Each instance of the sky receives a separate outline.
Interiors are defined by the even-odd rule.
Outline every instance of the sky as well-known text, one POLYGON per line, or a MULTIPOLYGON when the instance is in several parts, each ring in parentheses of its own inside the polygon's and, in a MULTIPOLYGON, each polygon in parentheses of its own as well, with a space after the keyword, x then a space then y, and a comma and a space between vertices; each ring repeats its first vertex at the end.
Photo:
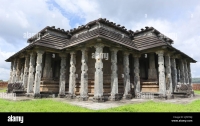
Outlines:
POLYGON ((85 24, 93 20, 100 18, 105 18, 116 23, 124 26, 128 29, 135 31, 145 27, 146 26, 151 26, 167 36, 174 40, 173 46, 185 53, 197 61, 197 63, 191 63, 191 69, 192 77, 200 77, 200 0, 170 0, 166 1, 160 0, 142 0, 138 1, 134 0, 0 0, 0 80, 8 80, 10 75, 10 63, 4 61, 9 57, 23 48, 28 45, 27 40, 32 35, 38 32, 46 26, 54 26, 57 28, 68 30, 85 24))

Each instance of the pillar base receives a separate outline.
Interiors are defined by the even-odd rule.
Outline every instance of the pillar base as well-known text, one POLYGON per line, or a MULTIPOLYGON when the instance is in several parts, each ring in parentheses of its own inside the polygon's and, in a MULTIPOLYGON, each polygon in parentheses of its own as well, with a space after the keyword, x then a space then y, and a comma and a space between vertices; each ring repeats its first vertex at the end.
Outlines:
POLYGON ((78 100, 83 101, 88 101, 89 97, 87 96, 79 96, 78 100))
POLYGON ((66 95, 66 98, 69 99, 75 99, 76 97, 76 95, 74 94, 70 94, 66 95))
POLYGON ((174 95, 170 94, 168 94, 167 96, 166 94, 166 99, 174 99, 174 95))
POLYGON ((123 96, 124 101, 125 100, 130 99, 132 99, 132 95, 131 94, 127 94, 123 96))
POLYGON ((41 94, 37 93, 38 94, 33 94, 33 97, 36 98, 41 98, 41 94))
POLYGON ((59 99, 60 98, 63 98, 67 95, 63 94, 58 94, 59 99))
POLYGON ((104 96, 94 96, 93 98, 93 102, 105 102, 105 100, 104 96))
POLYGON ((26 93, 26 95, 25 93, 26 97, 33 97, 35 95, 32 93, 26 93))
POLYGON ((107 99, 109 100, 112 101, 118 101, 122 98, 118 95, 120 94, 116 94, 111 96, 107 99))

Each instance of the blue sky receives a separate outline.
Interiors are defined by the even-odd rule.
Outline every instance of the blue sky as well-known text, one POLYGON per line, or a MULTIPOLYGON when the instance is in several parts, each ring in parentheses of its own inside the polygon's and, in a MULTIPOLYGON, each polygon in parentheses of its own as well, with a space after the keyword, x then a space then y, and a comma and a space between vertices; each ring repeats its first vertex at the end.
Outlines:
POLYGON ((21 49, 28 45, 27 38, 24 38, 24 34, 29 33, 36 33, 47 26, 54 26, 57 28, 68 30, 96 19, 100 17, 109 19, 114 22, 134 31, 145 27, 146 26, 152 26, 174 40, 173 46, 197 60, 197 63, 191 65, 192 77, 200 77, 200 49, 199 51, 200 43, 200 1, 196 0, 167 0, 169 1, 155 0, 150 1, 144 0, 137 1, 135 0, 63 0, 10 0, 1 0, 0 3, 0 69, 0 79, 7 80, 9 79, 10 69, 10 63, 5 62, 6 59, 21 49))

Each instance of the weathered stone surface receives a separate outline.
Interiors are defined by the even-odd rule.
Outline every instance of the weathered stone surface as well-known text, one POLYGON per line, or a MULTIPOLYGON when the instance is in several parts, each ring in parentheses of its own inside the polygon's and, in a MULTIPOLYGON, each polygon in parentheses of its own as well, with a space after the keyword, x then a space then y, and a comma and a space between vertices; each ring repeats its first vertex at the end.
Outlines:
POLYGON ((172 79, 172 86, 173 84, 172 88, 174 89, 172 89, 175 93, 177 91, 176 86, 177 88, 177 81, 178 83, 177 78, 177 72, 176 65, 176 61, 174 57, 171 57, 171 65, 172 79))
POLYGON ((111 95, 109 99, 115 101, 115 100, 119 100, 118 93, 118 81, 117 66, 117 54, 118 50, 114 48, 111 48, 111 64, 112 62, 111 69, 112 73, 111 74, 111 95))
POLYGON ((33 89, 34 79, 35 65, 35 58, 36 54, 33 52, 31 52, 30 55, 29 72, 28 81, 27 89, 27 93, 33 93, 33 89))
POLYGON ((101 59, 100 54, 104 53, 103 52, 103 49, 104 45, 100 43, 98 43, 94 46, 96 50, 95 54, 95 58, 96 60, 95 67, 96 71, 95 72, 95 78, 94 76, 95 80, 94 89, 94 94, 93 101, 97 102, 101 102, 104 101, 103 92, 103 72, 102 70, 103 66, 102 57, 101 59))
POLYGON ((157 78, 157 71, 155 67, 155 58, 154 53, 150 53, 149 56, 149 64, 148 75, 148 79, 151 80, 156 80, 157 78))
POLYGON ((179 59, 180 72, 180 80, 181 84, 185 84, 185 70, 182 58, 180 61, 179 59))
POLYGON ((16 72, 16 82, 20 82, 21 68, 22 68, 21 63, 21 59, 19 59, 21 58, 17 59, 17 65, 16 69, 17 67, 16 72))
POLYGON ((159 79, 159 92, 164 98, 166 94, 166 90, 165 75, 164 60, 163 53, 164 55, 164 53, 162 50, 160 51, 155 52, 158 54, 158 65, 159 79))
POLYGON ((52 72, 51 63, 52 57, 52 53, 48 52, 46 52, 45 59, 44 65, 45 63, 44 67, 43 74, 43 80, 51 80, 52 78, 52 72))
POLYGON ((190 62, 187 63, 188 69, 188 79, 190 86, 192 81, 191 73, 190 62))
POLYGON ((28 81, 29 69, 30 56, 28 55, 26 55, 25 58, 25 64, 24 69, 23 82, 24 87, 27 88, 28 81))
POLYGON ((16 69, 17 63, 16 59, 14 59, 13 64, 13 69, 12 67, 13 72, 12 70, 12 76, 11 83, 15 83, 16 81, 16 69))
POLYGON ((66 78, 65 80, 66 76, 66 66, 67 54, 64 53, 63 55, 63 53, 59 55, 61 58, 61 63, 60 74, 59 89, 59 97, 64 97, 65 95, 65 88, 66 78))
POLYGON ((130 74, 129 63, 129 53, 128 52, 124 52, 123 56, 124 56, 123 64, 124 66, 124 92, 123 99, 131 99, 132 97, 131 92, 130 77, 129 72, 130 74))
POLYGON ((165 75, 166 89, 169 96, 173 91, 172 85, 171 70, 171 65, 170 56, 168 52, 165 56, 165 75))
POLYGON ((188 70, 187 61, 185 60, 183 61, 185 72, 184 70, 185 76, 185 84, 189 84, 188 75, 188 70))
POLYGON ((11 83, 12 83, 12 75, 13 69, 14 61, 11 61, 11 64, 10 75, 9 79, 8 84, 11 83))
POLYGON ((133 54, 134 62, 134 89, 135 97, 137 97, 138 93, 142 92, 141 91, 140 82, 140 78, 139 74, 140 70, 139 69, 139 58, 141 56, 137 54, 133 54))
POLYGON ((37 62, 36 69, 35 77, 34 86, 34 97, 40 97, 40 84, 41 78, 42 64, 42 58, 44 51, 40 50, 37 50, 37 60, 36 64, 37 62))
POLYGON ((70 69, 69 84, 69 91, 68 98, 75 98, 76 97, 75 92, 76 78, 75 71, 76 73, 76 66, 75 68, 76 60, 76 54, 73 50, 73 52, 70 52, 71 57, 70 60, 70 66, 71 64, 70 69))
POLYGON ((88 62, 88 50, 87 48, 83 48, 82 50, 81 48, 82 53, 82 57, 81 62, 82 63, 81 68, 81 82, 80 95, 79 99, 84 101, 88 100, 88 72, 87 74, 88 68, 88 64, 87 66, 88 62))

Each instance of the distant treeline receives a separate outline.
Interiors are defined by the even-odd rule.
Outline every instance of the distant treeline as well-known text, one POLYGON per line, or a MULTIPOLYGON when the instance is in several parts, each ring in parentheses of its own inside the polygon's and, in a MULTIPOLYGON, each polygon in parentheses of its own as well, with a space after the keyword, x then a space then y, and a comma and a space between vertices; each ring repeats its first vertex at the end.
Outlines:
POLYGON ((200 83, 200 78, 192 78, 192 83, 200 83))

